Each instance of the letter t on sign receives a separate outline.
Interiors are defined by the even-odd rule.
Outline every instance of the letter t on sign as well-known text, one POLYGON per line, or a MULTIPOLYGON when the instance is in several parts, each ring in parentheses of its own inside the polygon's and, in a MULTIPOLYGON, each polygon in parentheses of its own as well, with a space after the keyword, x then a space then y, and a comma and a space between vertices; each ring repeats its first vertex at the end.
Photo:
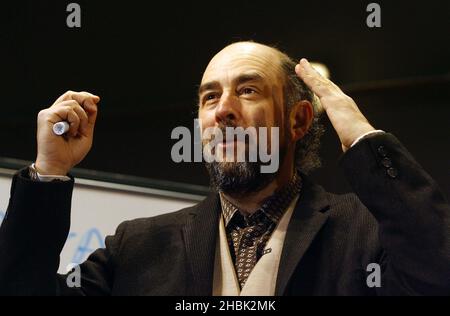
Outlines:
POLYGON ((70 12, 71 13, 67 16, 66 23, 69 28, 80 28, 81 26, 81 8, 79 4, 75 3, 69 3, 66 8, 66 12, 70 12))

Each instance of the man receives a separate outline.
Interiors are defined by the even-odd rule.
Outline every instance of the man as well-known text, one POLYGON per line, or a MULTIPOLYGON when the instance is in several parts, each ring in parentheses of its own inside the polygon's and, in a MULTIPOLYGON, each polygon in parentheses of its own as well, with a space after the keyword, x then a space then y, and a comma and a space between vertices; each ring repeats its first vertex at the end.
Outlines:
MULTIPOLYGON (((67 176, 70 169, 84 158, 91 146, 99 98, 89 93, 68 92, 38 116, 38 152, 35 165, 18 173, 13 179, 10 204, 0 232, 0 294, 83 295, 413 295, 450 294, 450 207, 432 179, 416 162, 394 136, 372 127, 352 100, 330 81, 320 76, 304 58, 298 65, 276 49, 256 43, 240 42, 226 47, 211 60, 204 74, 199 90, 199 115, 203 130, 209 127, 280 127, 280 165, 276 174, 259 173, 260 163, 224 161, 206 164, 216 192, 197 205, 171 214, 125 222, 119 226, 115 235, 106 239, 106 248, 97 250, 81 267, 81 287, 70 288, 65 277, 57 274, 59 255, 69 232, 70 207, 73 179, 67 176), (344 153, 342 167, 355 193, 340 196, 328 193, 310 181, 305 173, 316 165, 315 151, 320 130, 317 125, 318 108, 313 93, 318 97, 340 140, 344 153), (54 123, 63 120, 70 122, 70 130, 66 138, 55 136, 51 131, 54 123), (374 284, 368 281, 368 268, 380 267, 380 279, 374 284)), ((218 145, 227 150, 238 143, 229 139, 218 145)))

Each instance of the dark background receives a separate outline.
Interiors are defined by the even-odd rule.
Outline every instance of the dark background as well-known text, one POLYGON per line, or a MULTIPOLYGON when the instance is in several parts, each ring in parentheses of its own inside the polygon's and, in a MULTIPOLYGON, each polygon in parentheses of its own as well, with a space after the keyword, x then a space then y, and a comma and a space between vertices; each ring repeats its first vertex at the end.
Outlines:
MULTIPOLYGON (((88 169, 191 184, 208 185, 208 176, 201 164, 174 164, 170 157, 171 146, 176 142, 170 139, 171 130, 178 126, 192 127, 196 112, 196 89, 209 59, 224 46, 234 41, 249 39, 276 46, 296 58, 304 57, 326 64, 331 72, 332 79, 356 100, 363 112, 375 127, 394 133, 440 184, 446 194, 450 192, 449 108, 450 90, 450 14, 449 1, 378 1, 382 11, 382 28, 372 30, 366 26, 366 7, 371 1, 212 1, 208 2, 186 1, 78 1, 82 10, 82 28, 73 30, 66 26, 66 7, 71 1, 21 1, 0 5, 1 77, 0 156, 34 161, 36 149, 35 141, 36 115, 39 110, 48 106, 66 90, 87 90, 100 95, 102 99, 93 149, 80 167, 88 169)), ((327 129, 322 148, 324 167, 312 175, 330 191, 343 192, 349 189, 337 164, 341 153, 339 140, 325 118, 327 129)))

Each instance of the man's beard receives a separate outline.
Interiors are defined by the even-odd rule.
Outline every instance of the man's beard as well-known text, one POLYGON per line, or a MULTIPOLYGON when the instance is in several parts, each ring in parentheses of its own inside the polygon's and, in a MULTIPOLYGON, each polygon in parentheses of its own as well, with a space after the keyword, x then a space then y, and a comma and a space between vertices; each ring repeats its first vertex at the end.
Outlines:
MULTIPOLYGON (((228 161, 220 162, 215 161, 211 162, 206 162, 205 164, 209 174, 211 187, 216 191, 225 193, 235 197, 243 196, 260 191, 270 184, 276 177, 278 175, 279 171, 272 173, 261 173, 261 166, 266 165, 260 161, 258 156, 257 162, 251 162, 247 161, 243 162, 232 162, 228 161)), ((279 156, 280 162, 284 161, 286 153, 286 148, 280 145, 279 151, 279 156)), ((246 145, 246 151, 248 154, 248 142, 246 145)), ((278 150, 277 148, 273 148, 270 150, 278 150)))
POLYGON ((209 173, 211 186, 214 190, 226 193, 232 196, 242 196, 251 193, 257 192, 264 188, 275 179, 277 173, 261 173, 261 163, 257 162, 215 162, 206 163, 206 167, 209 173))

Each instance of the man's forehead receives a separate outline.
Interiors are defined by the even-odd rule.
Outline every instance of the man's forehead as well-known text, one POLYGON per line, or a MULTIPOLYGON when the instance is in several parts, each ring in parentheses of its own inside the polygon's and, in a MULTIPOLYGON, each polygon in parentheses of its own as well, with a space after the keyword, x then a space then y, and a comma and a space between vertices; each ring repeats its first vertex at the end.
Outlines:
MULTIPOLYGON (((230 76, 232 83, 237 85, 246 83, 251 82, 255 82, 259 83, 266 84, 268 80, 265 76, 256 71, 252 70, 253 71, 240 72, 242 73, 236 72, 236 76, 230 76)), ((209 80, 208 79, 202 81, 197 94, 201 94, 208 90, 212 90, 219 89, 222 84, 219 79, 215 80, 209 80)))
POLYGON ((217 81, 225 79, 233 80, 249 73, 253 73, 257 74, 262 78, 269 78, 277 75, 279 60, 275 50, 267 46, 253 43, 237 43, 229 46, 225 48, 212 59, 209 64, 203 75, 202 84, 208 81, 217 81))

